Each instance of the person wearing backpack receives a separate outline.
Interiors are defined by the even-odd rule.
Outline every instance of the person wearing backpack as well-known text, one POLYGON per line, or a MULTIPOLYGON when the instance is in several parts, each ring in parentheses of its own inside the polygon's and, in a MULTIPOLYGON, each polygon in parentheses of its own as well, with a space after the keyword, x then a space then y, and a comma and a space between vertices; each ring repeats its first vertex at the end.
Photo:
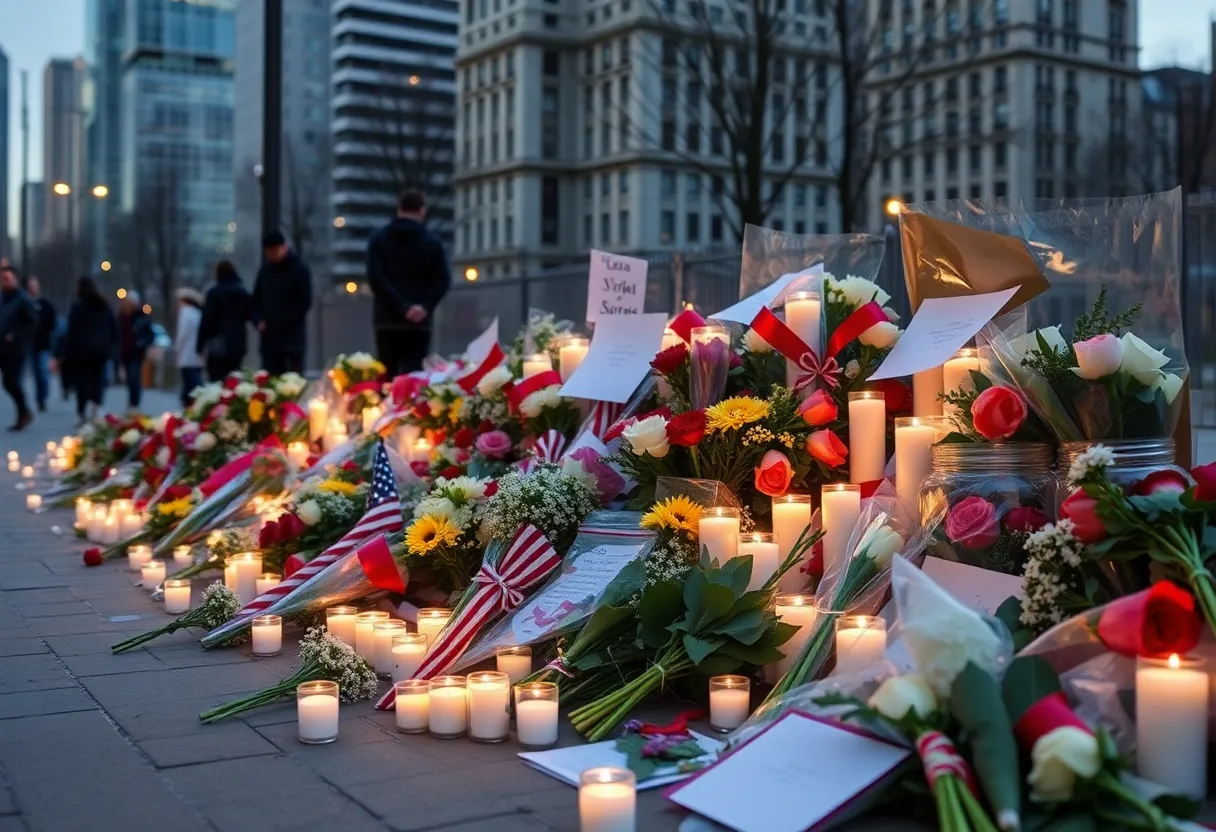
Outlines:
POLYGON ((252 315, 252 298, 245 288, 235 267, 230 261, 221 260, 214 267, 214 285, 207 291, 197 335, 197 352, 204 355, 208 379, 213 382, 221 381, 231 372, 240 368, 247 348, 247 325, 252 315))
POLYGON ((142 382, 143 366, 147 351, 156 338, 150 317, 144 310, 139 294, 133 290, 128 292, 120 302, 119 321, 120 343, 119 358, 126 380, 128 392, 128 408, 133 411, 139 409, 142 397, 142 382))

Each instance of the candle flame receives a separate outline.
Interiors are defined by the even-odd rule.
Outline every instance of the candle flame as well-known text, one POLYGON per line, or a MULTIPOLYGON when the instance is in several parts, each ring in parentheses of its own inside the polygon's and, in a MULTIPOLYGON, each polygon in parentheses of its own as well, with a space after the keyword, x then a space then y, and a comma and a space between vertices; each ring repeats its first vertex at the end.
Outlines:
POLYGON ((1168 660, 1168 666, 1172 669, 1179 669, 1181 665, 1180 657, 1176 654, 1171 654, 1168 660))
POLYGON ((869 627, 870 623, 870 618, 867 616, 861 615, 863 616, 858 616, 856 620, 859 627, 865 629, 869 627))

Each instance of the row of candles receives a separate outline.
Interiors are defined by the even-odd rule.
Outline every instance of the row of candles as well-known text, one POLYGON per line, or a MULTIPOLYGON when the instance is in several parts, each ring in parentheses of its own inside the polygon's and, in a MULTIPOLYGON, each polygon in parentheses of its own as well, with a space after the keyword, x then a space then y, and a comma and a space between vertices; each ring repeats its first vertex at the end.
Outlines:
MULTIPOLYGON (((75 504, 76 528, 83 530, 88 540, 106 545, 113 545, 136 536, 142 531, 148 519, 148 515, 137 510, 131 499, 116 499, 107 504, 94 503, 86 498, 78 498, 75 504)), ((39 498, 37 506, 30 507, 34 510, 42 504, 39 498)), ((28 497, 37 495, 27 495, 27 505, 31 504, 28 497)))
POLYGON ((22 464, 18 451, 12 450, 7 453, 8 470, 12 473, 19 473, 23 479, 32 480, 35 475, 35 469, 45 465, 52 474, 62 474, 67 470, 68 464, 67 456, 74 447, 77 441, 74 437, 66 436, 59 443, 51 440, 46 443, 46 452, 39 455, 34 466, 22 464))

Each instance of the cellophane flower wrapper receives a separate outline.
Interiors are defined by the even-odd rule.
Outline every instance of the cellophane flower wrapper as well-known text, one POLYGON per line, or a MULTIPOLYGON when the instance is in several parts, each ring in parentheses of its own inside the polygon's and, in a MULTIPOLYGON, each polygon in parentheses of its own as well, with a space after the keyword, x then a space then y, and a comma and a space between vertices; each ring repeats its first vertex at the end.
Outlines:
POLYGON ((696 409, 703 409, 715 404, 722 399, 725 392, 732 354, 728 332, 726 340, 716 338, 700 342, 694 337, 690 351, 690 382, 691 408, 696 409))
MULTIPOLYGON (((906 307, 902 286, 883 285, 880 273, 886 243, 881 235, 855 234, 825 235, 794 234, 747 224, 744 234, 740 272, 739 297, 746 297, 766 287, 784 275, 802 273, 812 266, 822 264, 824 272, 841 277, 855 275, 877 283, 906 307)), ((798 280, 790 288, 794 290, 821 289, 822 275, 809 275, 805 286, 798 280)), ((902 275, 896 270, 895 277, 902 282, 902 275)), ((712 306, 700 303, 695 296, 691 300, 701 305, 712 306)), ((908 310, 899 307, 901 315, 908 310)))
POLYGON ((740 502, 734 493, 723 483, 717 480, 669 477, 659 477, 656 482, 654 503, 659 503, 674 497, 686 497, 704 508, 722 507, 727 508, 740 508, 740 502))

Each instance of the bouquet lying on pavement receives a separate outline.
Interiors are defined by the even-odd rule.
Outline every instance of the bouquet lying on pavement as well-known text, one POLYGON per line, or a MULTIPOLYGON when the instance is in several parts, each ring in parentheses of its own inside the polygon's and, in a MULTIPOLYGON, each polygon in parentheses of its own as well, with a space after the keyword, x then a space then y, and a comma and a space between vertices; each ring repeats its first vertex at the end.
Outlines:
POLYGON ((143 645, 161 636, 188 628, 203 628, 211 630, 232 619, 241 606, 236 594, 222 583, 217 581, 204 590, 201 604, 163 627, 139 635, 114 644, 111 649, 114 654, 122 653, 143 645))

